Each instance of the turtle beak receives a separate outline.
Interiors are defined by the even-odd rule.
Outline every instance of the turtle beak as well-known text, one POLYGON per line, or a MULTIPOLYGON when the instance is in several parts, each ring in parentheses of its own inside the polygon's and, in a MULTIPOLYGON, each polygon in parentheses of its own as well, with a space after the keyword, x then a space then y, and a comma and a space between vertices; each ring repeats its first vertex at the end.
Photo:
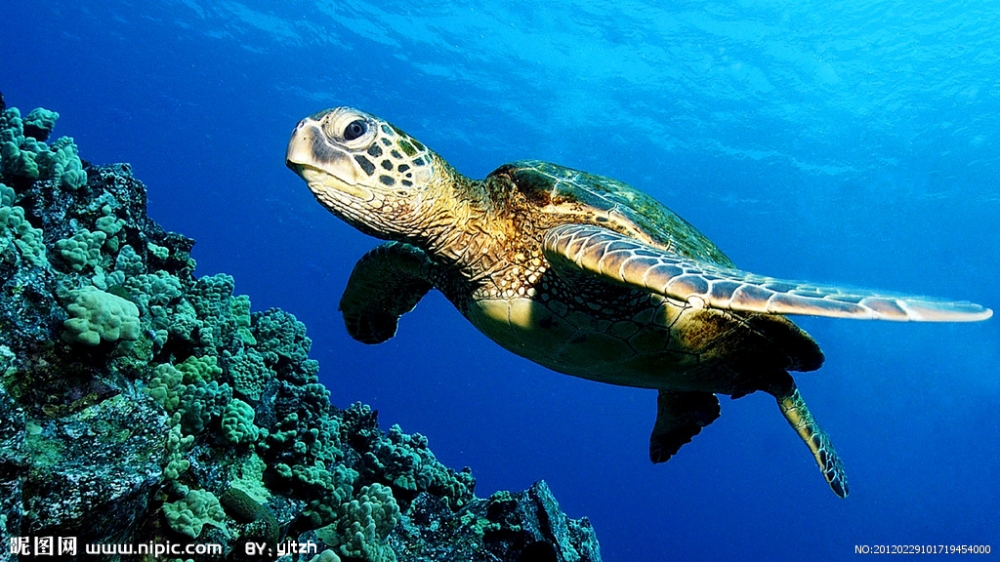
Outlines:
POLYGON ((303 175, 308 169, 334 177, 341 184, 356 186, 363 183, 368 179, 368 175, 337 142, 329 139, 322 126, 322 122, 311 116, 300 121, 293 132, 286 151, 286 165, 295 172, 306 179, 303 175))
POLYGON ((319 121, 313 116, 301 120, 293 132, 286 151, 286 165, 294 172, 305 180, 311 191, 329 206, 329 202, 340 197, 347 196, 363 201, 370 201, 374 199, 372 191, 363 185, 368 176, 352 160, 351 156, 328 139, 319 121))
POLYGON ((311 118, 307 118, 300 121, 292 133, 286 152, 286 165, 297 174, 301 176, 303 167, 314 161, 314 147, 319 139, 320 131, 317 123, 311 118))

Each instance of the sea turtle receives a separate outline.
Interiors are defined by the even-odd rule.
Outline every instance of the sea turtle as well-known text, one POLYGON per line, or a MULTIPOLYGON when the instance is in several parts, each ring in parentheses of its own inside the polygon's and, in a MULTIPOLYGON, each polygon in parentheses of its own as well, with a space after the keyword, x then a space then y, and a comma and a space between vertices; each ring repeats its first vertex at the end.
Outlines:
POLYGON ((740 397, 759 390, 774 396, 783 415, 808 446, 833 492, 844 498, 849 490, 842 464, 826 433, 816 423, 788 372, 819 369, 824 357, 816 342, 783 315, 798 314, 847 318, 913 321, 976 321, 991 317, 991 311, 978 305, 769 278, 741 271, 704 235, 650 196, 622 182, 539 161, 525 161, 502 165, 480 182, 463 176, 420 142, 378 117, 345 106, 320 112, 298 122, 287 147, 286 164, 304 179, 319 203, 360 231, 388 241, 372 250, 357 262, 339 305, 351 337, 373 345, 393 337, 399 320, 432 288, 439 289, 476 328, 508 350, 558 372, 607 383, 658 390, 657 414, 650 440, 649 456, 654 463, 664 462, 720 415, 717 393, 740 397))

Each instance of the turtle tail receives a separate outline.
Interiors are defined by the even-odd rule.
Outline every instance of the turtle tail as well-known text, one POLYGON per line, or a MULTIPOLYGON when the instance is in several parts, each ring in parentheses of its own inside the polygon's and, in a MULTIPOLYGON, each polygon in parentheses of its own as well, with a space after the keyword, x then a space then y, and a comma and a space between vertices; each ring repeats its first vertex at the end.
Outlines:
POLYGON ((849 492, 847 478, 842 461, 836 452, 828 435, 818 424, 811 413, 795 384, 792 381, 790 387, 784 388, 782 392, 772 392, 785 418, 812 452, 819 467, 830 487, 836 495, 842 498, 846 498, 849 492))

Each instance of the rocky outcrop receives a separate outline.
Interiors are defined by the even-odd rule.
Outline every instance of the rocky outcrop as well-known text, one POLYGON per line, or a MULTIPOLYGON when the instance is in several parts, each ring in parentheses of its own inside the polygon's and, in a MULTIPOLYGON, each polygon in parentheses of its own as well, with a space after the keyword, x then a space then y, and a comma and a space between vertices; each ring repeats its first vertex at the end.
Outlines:
MULTIPOLYGON (((437 461, 425 437, 394 426, 382 432, 375 412, 361 404, 336 409, 318 378, 319 365, 309 357, 310 340, 295 316, 277 309, 252 312, 249 297, 235 294, 233 279, 225 274, 196 278, 191 239, 164 230, 146 215, 146 187, 133 177, 129 165, 93 166, 81 160, 71 138, 49 141, 58 114, 38 108, 22 118, 18 109, 0 109, 0 543, 0 562, 47 545, 34 539, 53 537, 52 549, 68 548, 58 537, 77 537, 76 556, 82 560, 118 558, 109 552, 97 558, 87 555, 88 545, 220 544, 221 553, 179 556, 202 560, 334 560, 599 561, 599 546, 588 520, 568 520, 543 482, 522 493, 499 492, 485 499, 474 496, 475 480, 468 468, 456 472, 437 461)), ((121 559, 153 560, 152 554, 121 559)))

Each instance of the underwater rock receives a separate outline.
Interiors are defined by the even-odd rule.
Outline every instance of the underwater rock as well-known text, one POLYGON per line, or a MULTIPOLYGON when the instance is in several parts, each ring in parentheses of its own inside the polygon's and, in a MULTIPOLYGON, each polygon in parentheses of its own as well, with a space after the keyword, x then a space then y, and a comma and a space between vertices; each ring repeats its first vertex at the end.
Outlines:
POLYGON ((593 529, 587 519, 571 520, 563 513, 546 483, 540 480, 526 491, 514 494, 502 490, 485 499, 476 498, 458 512, 453 512, 445 502, 428 494, 418 496, 388 539, 400 562, 416 562, 428 560, 459 560, 473 562, 501 560, 515 562, 596 562, 601 560, 599 546, 593 529))
POLYGON ((146 215, 146 189, 126 164, 96 167, 79 159, 72 139, 64 137, 47 144, 59 114, 38 108, 23 119, 17 109, 0 107, 0 358, 0 562, 17 558, 17 550, 39 537, 77 537, 77 555, 61 554, 59 560, 90 559, 84 545, 219 544, 223 552, 203 560, 274 560, 293 541, 316 549, 282 556, 280 560, 400 562, 422 560, 599 562, 599 545, 589 521, 568 519, 543 481, 520 493, 501 492, 477 499, 471 469, 455 471, 439 463, 422 434, 406 434, 398 425, 382 432, 374 410, 359 403, 342 410, 330 404, 330 392, 318 381, 319 364, 308 357, 311 341, 294 315, 275 309, 252 313, 248 296, 234 294, 234 279, 224 274, 195 278, 191 239, 165 231, 146 215), (16 537, 32 539, 12 549, 16 537))

